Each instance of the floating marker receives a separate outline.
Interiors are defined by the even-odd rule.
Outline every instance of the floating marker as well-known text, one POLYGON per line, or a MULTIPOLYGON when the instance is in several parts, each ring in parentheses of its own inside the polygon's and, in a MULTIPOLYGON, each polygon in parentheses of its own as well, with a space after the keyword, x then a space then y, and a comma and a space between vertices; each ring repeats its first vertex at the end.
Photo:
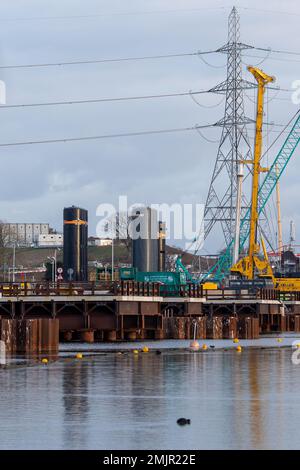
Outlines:
POLYGON ((77 353, 76 356, 77 359, 82 359, 83 358, 83 354, 81 353, 77 353))
POLYGON ((205 344, 202 345, 202 350, 207 350, 208 346, 205 344))
POLYGON ((48 364, 48 359, 46 358, 42 358, 41 362, 44 364, 48 364))
POLYGON ((194 342, 193 340, 190 344, 190 349, 193 351, 198 351, 200 349, 200 345, 199 342, 194 340, 194 342))
POLYGON ((242 352, 242 348, 240 345, 236 347, 236 351, 238 352, 242 352))
POLYGON ((238 338, 234 338, 233 341, 235 343, 239 343, 239 339, 238 338))
POLYGON ((146 346, 144 346, 142 350, 145 354, 146 353, 149 352, 149 348, 146 346))

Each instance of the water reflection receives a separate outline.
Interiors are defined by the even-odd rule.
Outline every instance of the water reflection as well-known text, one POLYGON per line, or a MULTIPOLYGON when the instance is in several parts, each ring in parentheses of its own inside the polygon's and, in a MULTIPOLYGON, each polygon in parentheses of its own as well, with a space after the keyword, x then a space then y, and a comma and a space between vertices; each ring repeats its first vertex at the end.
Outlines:
POLYGON ((62 370, 62 385, 64 418, 63 437, 63 447, 67 448, 70 442, 77 448, 85 448, 87 445, 85 428, 86 430, 86 422, 89 409, 88 391, 89 383, 89 368, 86 363, 85 363, 80 360, 76 361, 73 360, 68 363, 65 363, 65 366, 62 370))
POLYGON ((186 351, 166 352, 159 356, 152 352, 135 356, 130 352, 120 355, 115 353, 99 354, 79 360, 71 358, 62 358, 45 367, 35 363, 0 370, 0 448, 48 448, 56 449, 101 448, 128 449, 225 448, 300 448, 298 425, 300 414, 300 406, 297 393, 300 383, 299 367, 291 364, 289 349, 244 350, 241 355, 234 351, 224 351, 215 349, 202 353, 191 353, 186 351), (192 418, 191 426, 180 428, 175 422, 180 417, 192 418))

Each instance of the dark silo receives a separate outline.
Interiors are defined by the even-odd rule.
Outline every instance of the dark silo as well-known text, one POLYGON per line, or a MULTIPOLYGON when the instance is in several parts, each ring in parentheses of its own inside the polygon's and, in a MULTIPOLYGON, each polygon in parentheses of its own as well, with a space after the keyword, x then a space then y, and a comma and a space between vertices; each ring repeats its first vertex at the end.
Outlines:
POLYGON ((158 228, 157 211, 147 207, 143 207, 135 210, 135 215, 132 216, 132 222, 134 226, 132 244, 132 265, 141 272, 154 272, 158 271, 159 263, 158 258, 158 228))
POLYGON ((166 226, 165 222, 159 221, 159 229, 158 248, 159 264, 158 269, 161 273, 166 271, 166 226))
POLYGON ((87 251, 88 229, 88 214, 87 210, 73 206, 68 208, 64 208, 64 240, 63 259, 64 279, 67 281, 88 281, 88 260, 87 251))

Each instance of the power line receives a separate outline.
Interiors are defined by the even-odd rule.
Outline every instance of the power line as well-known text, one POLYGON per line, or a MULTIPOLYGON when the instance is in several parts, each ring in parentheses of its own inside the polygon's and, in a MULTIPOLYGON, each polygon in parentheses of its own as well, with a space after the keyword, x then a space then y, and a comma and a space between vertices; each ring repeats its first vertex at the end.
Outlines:
POLYGON ((280 15, 284 14, 292 16, 300 16, 300 14, 289 11, 275 10, 265 9, 261 9, 253 7, 247 7, 239 6, 239 9, 256 11, 260 12, 264 12, 269 14, 271 13, 280 14, 280 15))
POLYGON ((0 105, 0 109, 15 108, 37 107, 50 106, 67 105, 80 104, 91 103, 110 102, 114 102, 135 100, 139 100, 156 99, 165 98, 186 96, 197 95, 211 92, 208 90, 199 90, 201 91, 189 92, 174 93, 162 94, 151 95, 133 96, 127 97, 105 98, 86 99, 80 100, 73 100, 50 102, 29 103, 25 103, 6 105, 0 105))
POLYGON ((141 136, 159 134, 175 133, 184 132, 194 131, 198 129, 213 127, 216 125, 214 124, 210 124, 206 125, 200 126, 197 125, 193 127, 177 128, 164 129, 125 133, 109 134, 90 136, 77 137, 63 138, 42 140, 28 141, 13 142, 5 143, 0 143, 0 147, 22 146, 29 145, 45 144, 56 143, 64 143, 76 141, 80 141, 95 140, 115 138, 128 137, 141 136))
MULTIPOLYGON (((10 69, 33 68, 58 67, 62 66, 66 66, 90 64, 105 63, 126 62, 133 61, 156 60, 172 58, 188 57, 199 56, 217 53, 221 51, 215 50, 211 50, 203 51, 199 50, 195 52, 181 53, 167 54, 147 56, 125 57, 118 58, 96 59, 86 60, 64 61, 58 62, 40 63, 22 64, 18 64, 0 65, 0 69, 10 69)), ((292 51, 285 51, 275 50, 270 48, 266 48, 252 47, 251 45, 250 49, 262 51, 272 53, 279 53, 283 54, 300 56, 300 52, 292 51)), ((208 65, 218 68, 223 66, 218 66, 210 64, 204 61, 208 65)), ((256 57, 247 54, 245 55, 251 57, 256 57)), ((275 60, 283 60, 285 59, 279 58, 275 60)))
MULTIPOLYGON (((127 137, 143 136, 150 135, 158 134, 177 133, 183 132, 198 131, 201 129, 211 128, 215 128, 219 126, 218 121, 217 123, 201 125, 197 125, 190 127, 177 128, 148 130, 142 131, 123 133, 107 134, 90 136, 63 138, 41 140, 25 141, 2 143, 0 143, 0 147, 9 147, 16 146, 35 145, 42 144, 59 143, 63 143, 79 141, 97 140, 104 139, 127 137)), ((269 123, 265 123, 265 125, 270 125, 275 126, 284 127, 283 132, 287 127, 288 125, 269 123)))
POLYGON ((227 7, 219 6, 215 7, 194 8, 186 9, 175 9, 161 10, 143 11, 121 12, 103 13, 99 14, 97 13, 93 14, 79 15, 68 15, 46 16, 26 17, 4 18, 0 18, 0 22, 28 21, 43 20, 48 20, 85 19, 90 19, 102 17, 113 16, 128 16, 151 15, 159 14, 178 13, 201 12, 205 10, 223 10, 227 7))
MULTIPOLYGON (((24 103, 8 104, 0 105, 0 109, 7 109, 20 108, 35 107, 54 106, 67 105, 84 104, 99 103, 112 102, 133 101, 154 99, 158 99, 189 96, 195 101, 195 103, 206 108, 213 108, 220 105, 224 100, 224 98, 218 103, 216 105, 208 106, 202 104, 195 100, 194 96, 202 94, 214 93, 214 90, 199 90, 197 91, 193 91, 173 93, 146 95, 124 97, 106 98, 100 98, 76 100, 57 101, 49 102, 24 103)), ((270 89, 277 91, 288 91, 290 92, 294 90, 284 89, 280 89, 273 87, 267 87, 270 89)))
POLYGON ((0 65, 0 69, 8 69, 31 68, 54 67, 59 66, 68 66, 73 65, 92 64, 103 63, 126 62, 133 61, 154 60, 170 58, 174 58, 194 56, 216 53, 218 51, 212 50, 208 51, 200 51, 189 53, 181 53, 158 55, 147 56, 129 57, 118 58, 98 59, 84 60, 66 61, 58 62, 40 63, 24 64, 0 65))
POLYGON ((258 50, 266 52, 278 53, 280 54, 293 55, 300 56, 300 52, 294 51, 282 50, 278 50, 270 48, 254 47, 252 49, 258 50))
MULTIPOLYGON (((269 60, 278 61, 295 63, 296 62, 300 62, 300 60, 294 59, 289 59, 281 57, 274 57, 270 56, 270 54, 266 57, 264 58, 260 56, 256 55, 248 54, 243 54, 243 57, 248 57, 262 59, 263 61, 265 60, 269 60)), ((272 52, 271 50, 270 53, 272 52)))
POLYGON ((269 152, 276 143, 280 137, 280 136, 286 132, 288 128, 294 121, 299 114, 300 113, 300 109, 298 109, 295 113, 290 119, 287 124, 284 125, 282 130, 276 138, 271 144, 265 152, 263 153, 262 158, 266 155, 265 154, 269 152))

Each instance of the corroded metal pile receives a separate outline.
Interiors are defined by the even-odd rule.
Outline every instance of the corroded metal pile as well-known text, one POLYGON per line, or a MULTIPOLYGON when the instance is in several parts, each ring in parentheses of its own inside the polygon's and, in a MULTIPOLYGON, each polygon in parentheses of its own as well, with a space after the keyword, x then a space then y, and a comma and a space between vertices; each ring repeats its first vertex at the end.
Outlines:
POLYGON ((59 344, 59 320, 55 319, 42 318, 21 320, 17 319, 0 319, 0 339, 4 341, 7 353, 41 353, 46 352, 57 353, 59 344))
POLYGON ((207 316, 201 316, 196 318, 184 317, 175 317, 163 318, 163 338, 170 339, 192 339, 194 336, 194 331, 196 328, 195 335, 195 339, 233 339, 237 337, 241 339, 255 339, 259 337, 259 319, 257 318, 243 316, 239 317, 229 316, 215 316, 211 317, 207 316))

